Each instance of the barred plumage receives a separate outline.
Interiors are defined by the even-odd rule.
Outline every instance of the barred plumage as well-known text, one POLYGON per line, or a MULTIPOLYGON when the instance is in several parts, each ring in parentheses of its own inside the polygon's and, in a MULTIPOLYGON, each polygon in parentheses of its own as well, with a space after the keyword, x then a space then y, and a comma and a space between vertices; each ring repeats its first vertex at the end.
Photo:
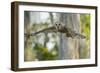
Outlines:
POLYGON ((57 32, 66 33, 67 38, 68 37, 72 37, 72 38, 76 37, 84 39, 82 38, 87 38, 85 36, 78 33, 77 33, 71 29, 61 25, 62 24, 56 24, 56 29, 59 31, 57 32))
POLYGON ((72 38, 76 37, 84 39, 85 38, 87 38, 85 36, 78 33, 77 33, 71 29, 66 27, 61 24, 57 23, 59 24, 55 24, 55 26, 54 26, 40 30, 36 32, 34 32, 27 34, 25 32, 25 36, 33 36, 42 32, 55 32, 66 33, 67 38, 68 37, 72 37, 72 38))

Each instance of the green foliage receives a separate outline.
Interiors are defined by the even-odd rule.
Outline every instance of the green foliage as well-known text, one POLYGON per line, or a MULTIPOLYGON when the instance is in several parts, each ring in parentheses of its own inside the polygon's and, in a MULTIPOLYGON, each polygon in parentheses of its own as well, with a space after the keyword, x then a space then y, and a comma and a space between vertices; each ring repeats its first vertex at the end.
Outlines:
MULTIPOLYGON (((33 56, 35 54, 34 58, 35 57, 33 60, 42 60, 40 61, 45 60, 56 60, 58 57, 58 50, 57 43, 56 39, 55 39, 57 35, 53 34, 55 33, 50 33, 53 35, 51 37, 47 35, 49 34, 47 33, 43 33, 45 32, 41 33, 35 36, 31 36, 28 40, 27 42, 28 46, 26 49, 30 49, 28 48, 33 49, 30 53, 33 52, 34 53, 33 56), (53 38, 56 40, 52 41, 53 44, 55 44, 53 48, 50 50, 49 49, 46 45, 47 45, 47 43, 51 41, 51 38, 53 38), (44 43, 39 42, 40 37, 41 39, 45 39, 42 41, 44 43), (31 45, 34 44, 34 46, 31 45)), ((49 25, 50 24, 46 22, 44 23, 38 23, 40 24, 35 23, 31 26, 30 31, 31 32, 33 32, 34 30, 34 32, 39 30, 40 29, 47 28, 49 25)))
MULTIPOLYGON (((35 36, 32 36, 27 39, 25 38, 23 39, 26 39, 27 43, 27 45, 24 45, 28 47, 25 47, 25 61, 33 61, 38 60, 38 61, 42 60, 40 61, 47 60, 57 60, 58 58, 58 42, 60 42, 56 39, 58 35, 54 33, 53 34, 52 32, 50 37, 48 33, 41 33, 35 36), (48 46, 47 48, 47 43, 50 42, 51 40, 53 45, 55 45, 50 49, 48 46), (42 39, 42 41, 39 40, 42 39), (53 42, 52 40, 53 38, 53 42)), ((88 49, 90 49, 89 45, 90 43, 89 38, 90 40, 90 15, 88 14, 80 14, 81 30, 82 34, 86 34, 84 35, 88 38, 86 38, 86 43, 85 41, 86 46, 81 50, 81 58, 87 58, 88 55, 90 50, 88 49)), ((41 22, 39 23, 33 23, 32 25, 28 25, 30 26, 29 32, 33 32, 34 30, 34 32, 44 28, 46 28, 52 25, 48 22, 41 22)), ((54 21, 52 17, 51 19, 49 16, 48 20, 52 22, 54 21)))
POLYGON ((81 28, 82 26, 81 30, 82 28, 82 33, 84 33, 89 39, 90 33, 90 14, 80 14, 81 28))
POLYGON ((83 49, 82 48, 80 53, 82 54, 80 54, 81 58, 89 58, 90 50, 90 14, 80 14, 80 16, 81 28, 82 34, 85 34, 86 38, 84 45, 85 43, 85 45, 83 49))
POLYGON ((40 44, 36 43, 34 49, 33 47, 34 52, 35 50, 37 55, 36 58, 39 60, 55 60, 57 55, 58 54, 53 54, 54 50, 56 53, 56 49, 54 47, 54 49, 50 51, 45 47, 40 44))

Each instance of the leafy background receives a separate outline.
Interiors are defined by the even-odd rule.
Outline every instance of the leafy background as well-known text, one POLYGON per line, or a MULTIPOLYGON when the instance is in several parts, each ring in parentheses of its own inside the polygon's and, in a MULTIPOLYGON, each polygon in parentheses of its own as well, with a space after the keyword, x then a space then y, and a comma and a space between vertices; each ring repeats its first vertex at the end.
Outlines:
MULTIPOLYGON (((56 60, 60 58, 58 58, 59 56, 59 49, 58 51, 59 45, 59 37, 58 33, 40 33, 40 34, 33 36, 27 37, 29 38, 25 37, 24 38, 25 42, 24 40, 25 47, 24 45, 25 48, 23 49, 25 49, 24 58, 25 61, 38 61, 42 60, 40 61, 45 60, 56 60)), ((52 13, 50 16, 50 12, 35 12, 25 11, 24 16, 25 16, 24 20, 25 24, 28 23, 28 24, 24 30, 24 31, 29 33, 34 31, 35 32, 41 29, 43 29, 49 27, 53 25, 52 22, 57 20, 56 13, 52 13)), ((83 49, 80 50, 81 56, 80 54, 80 59, 82 59, 89 58, 90 52, 90 46, 89 48, 90 40, 89 42, 90 36, 90 14, 78 14, 80 15, 80 19, 81 33, 85 35, 87 37, 85 41, 85 45, 83 49)))

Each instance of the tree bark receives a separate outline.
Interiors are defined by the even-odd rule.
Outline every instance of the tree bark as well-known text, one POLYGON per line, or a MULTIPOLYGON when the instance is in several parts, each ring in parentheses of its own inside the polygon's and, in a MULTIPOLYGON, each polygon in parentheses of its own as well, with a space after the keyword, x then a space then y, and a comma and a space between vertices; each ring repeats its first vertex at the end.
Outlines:
MULTIPOLYGON (((65 36, 67 35, 63 34, 60 34, 60 44, 59 48, 60 46, 59 51, 59 59, 78 59, 79 57, 79 40, 76 38, 70 38, 65 36)), ((78 32, 80 32, 80 24, 79 26, 80 22, 79 14, 72 14, 66 13, 68 14, 60 14, 56 15, 58 16, 58 21, 59 21, 65 25, 66 27, 70 28, 75 31, 78 32)))
MULTIPOLYGON (((31 42, 30 41, 30 37, 24 37, 24 61, 31 61, 35 60, 35 54, 34 54, 30 44, 31 42)), ((24 33, 25 33, 29 34, 30 32, 30 12, 25 12, 24 15, 24 33)))

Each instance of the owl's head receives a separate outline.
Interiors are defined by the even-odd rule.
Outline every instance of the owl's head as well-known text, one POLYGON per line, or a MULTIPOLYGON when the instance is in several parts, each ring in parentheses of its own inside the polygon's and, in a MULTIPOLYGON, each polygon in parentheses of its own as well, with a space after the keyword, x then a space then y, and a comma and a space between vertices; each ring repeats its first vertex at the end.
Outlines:
POLYGON ((61 28, 61 24, 60 23, 56 23, 55 26, 57 30, 60 30, 61 28))
POLYGON ((57 30, 62 30, 63 26, 61 23, 56 23, 55 26, 57 30))

